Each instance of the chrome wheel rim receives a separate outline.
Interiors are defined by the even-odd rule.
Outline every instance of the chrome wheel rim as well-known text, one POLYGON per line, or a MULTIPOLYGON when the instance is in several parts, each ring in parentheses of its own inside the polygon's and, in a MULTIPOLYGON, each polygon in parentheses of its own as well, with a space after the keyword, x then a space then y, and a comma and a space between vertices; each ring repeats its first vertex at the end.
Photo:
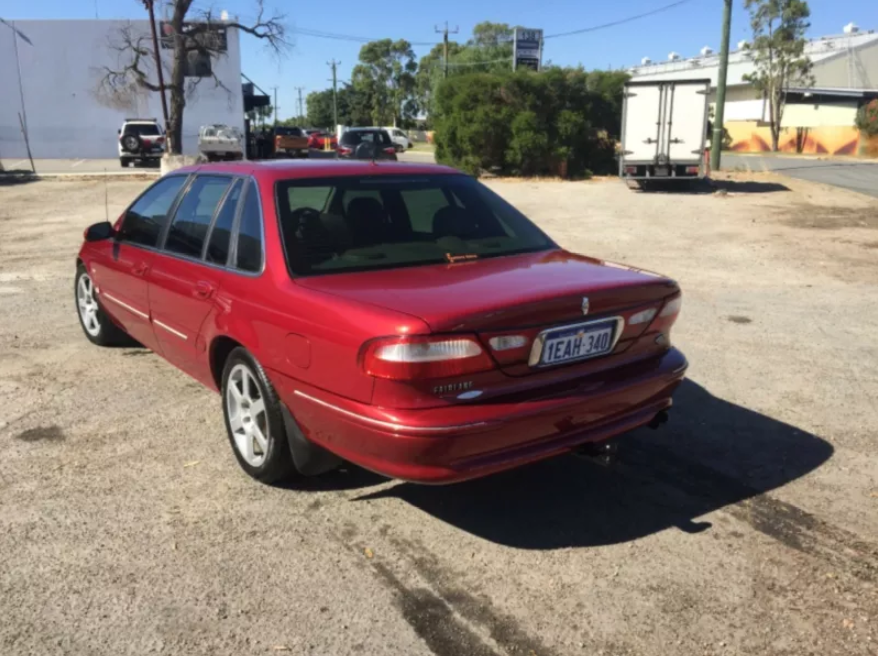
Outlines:
POLYGON ((260 467, 265 461, 268 449, 269 429, 264 400, 261 395, 261 390, 252 371, 244 363, 233 366, 226 387, 226 400, 229 424, 231 429, 235 447, 242 458, 252 467, 260 467))
POLYGON ((94 285, 87 273, 80 276, 77 286, 77 300, 79 312, 82 324, 87 333, 93 337, 97 337, 101 329, 100 321, 98 317, 98 307, 94 293, 94 285))

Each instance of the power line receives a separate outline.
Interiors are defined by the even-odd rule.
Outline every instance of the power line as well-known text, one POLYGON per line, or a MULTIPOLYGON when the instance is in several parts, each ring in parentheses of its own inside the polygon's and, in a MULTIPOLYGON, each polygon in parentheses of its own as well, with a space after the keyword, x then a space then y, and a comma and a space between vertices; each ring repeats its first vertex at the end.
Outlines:
POLYGON ((693 0, 677 0, 677 1, 650 11, 614 21, 590 27, 544 36, 543 39, 547 39, 567 36, 576 35, 616 26, 637 20, 642 18, 660 13, 692 1, 693 0))

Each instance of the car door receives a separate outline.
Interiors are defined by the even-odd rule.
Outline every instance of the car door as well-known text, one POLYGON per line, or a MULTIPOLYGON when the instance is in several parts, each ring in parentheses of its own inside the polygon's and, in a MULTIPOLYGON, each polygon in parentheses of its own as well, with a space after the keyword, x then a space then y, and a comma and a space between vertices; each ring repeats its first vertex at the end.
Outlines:
POLYGON ((239 178, 217 174, 196 175, 179 202, 166 231, 163 247, 155 256, 150 272, 149 303, 155 337, 168 360, 197 378, 201 378, 199 358, 204 346, 197 339, 202 324, 212 308, 220 283, 222 268, 227 265, 229 247, 219 244, 224 239, 228 243, 243 183, 239 178))
POLYGON ((187 175, 176 175, 163 178, 150 187, 125 211, 116 223, 116 234, 115 239, 103 241, 90 265, 103 309, 124 328, 129 335, 145 346, 154 350, 160 350, 154 336, 150 321, 147 276, 155 254, 155 250, 168 218, 187 179, 187 175))

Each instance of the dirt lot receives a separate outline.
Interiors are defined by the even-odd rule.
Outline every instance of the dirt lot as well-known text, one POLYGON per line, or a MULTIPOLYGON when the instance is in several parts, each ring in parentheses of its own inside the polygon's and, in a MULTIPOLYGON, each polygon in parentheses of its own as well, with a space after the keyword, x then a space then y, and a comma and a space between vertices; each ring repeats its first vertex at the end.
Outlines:
MULTIPOLYGON (((134 349, 100 350, 84 340, 73 309, 73 261, 84 227, 104 217, 104 182, 39 182, 0 187, 0 550, 0 655, 266 654, 491 656, 777 654, 878 655, 878 201, 843 191, 783 178, 753 177, 725 182, 720 194, 632 193, 616 181, 491 183, 570 249, 667 273, 680 280, 686 301, 673 339, 691 359, 690 378, 680 390, 670 423, 659 431, 642 430, 625 439, 620 465, 609 470, 570 455, 465 485, 432 489, 387 481, 353 468, 288 490, 258 485, 239 471, 224 434, 218 398, 150 352, 134 349)), ((110 212, 115 216, 145 182, 110 181, 110 212)))

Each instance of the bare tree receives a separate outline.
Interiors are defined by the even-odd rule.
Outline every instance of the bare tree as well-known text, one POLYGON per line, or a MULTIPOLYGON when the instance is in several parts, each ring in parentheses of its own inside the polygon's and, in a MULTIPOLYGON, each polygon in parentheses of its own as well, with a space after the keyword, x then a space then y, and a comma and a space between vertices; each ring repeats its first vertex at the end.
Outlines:
POLYGON ((122 29, 109 47, 120 54, 116 68, 104 67, 96 95, 109 105, 130 106, 138 92, 167 92, 171 96, 167 130, 172 154, 181 154, 183 116, 187 98, 191 98, 202 79, 210 78, 216 87, 232 93, 216 75, 210 63, 225 55, 225 31, 236 29, 265 41, 268 47, 278 55, 288 48, 283 15, 275 13, 267 17, 263 0, 254 0, 258 13, 252 24, 244 24, 234 20, 217 20, 211 9, 193 9, 194 0, 174 0, 172 17, 167 22, 162 37, 163 47, 170 55, 170 64, 163 63, 165 84, 163 88, 150 73, 155 71, 155 55, 149 33, 140 34, 129 25, 122 29), (195 75, 186 76, 199 61, 208 63, 206 67, 195 75))

